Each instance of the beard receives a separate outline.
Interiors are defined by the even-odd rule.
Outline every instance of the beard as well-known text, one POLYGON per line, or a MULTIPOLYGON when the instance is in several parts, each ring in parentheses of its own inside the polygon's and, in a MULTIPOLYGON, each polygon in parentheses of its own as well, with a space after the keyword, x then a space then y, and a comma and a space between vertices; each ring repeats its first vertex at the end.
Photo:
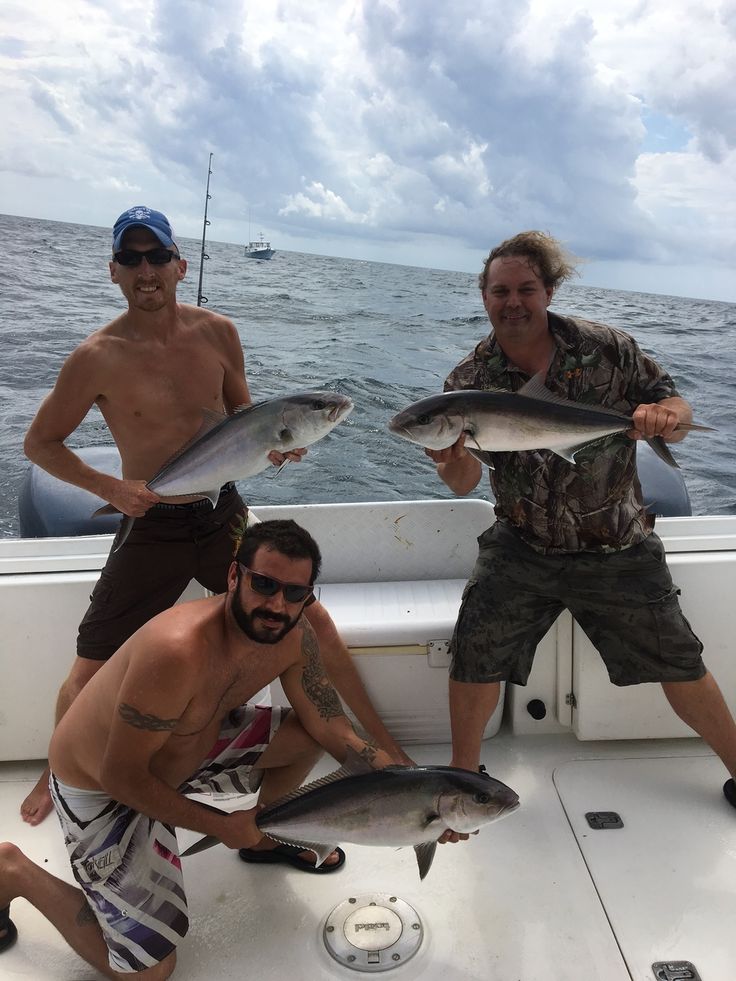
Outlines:
POLYGON ((237 589, 233 592, 231 611, 238 626, 248 638, 259 643, 272 645, 277 643, 285 637, 294 627, 298 621, 302 611, 292 618, 285 615, 274 613, 266 609, 257 607, 249 613, 245 611, 240 596, 240 576, 238 576, 237 589), (258 625, 255 620, 259 617, 281 622, 284 626, 280 630, 258 625))

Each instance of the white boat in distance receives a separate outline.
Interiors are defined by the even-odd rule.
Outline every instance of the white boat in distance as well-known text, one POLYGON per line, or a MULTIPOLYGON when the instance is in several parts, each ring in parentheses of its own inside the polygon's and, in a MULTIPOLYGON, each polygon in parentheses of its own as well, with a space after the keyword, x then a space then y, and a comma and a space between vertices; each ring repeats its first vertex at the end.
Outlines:
MULTIPOLYGON (((735 977, 736 814, 720 793, 726 773, 718 758, 671 711, 658 684, 619 689, 611 685, 598 655, 571 615, 565 611, 542 640, 527 687, 508 685, 483 741, 482 760, 489 772, 519 793, 521 808, 466 843, 439 847, 430 876, 420 882, 413 851, 348 845, 346 866, 334 875, 310 876, 286 867, 248 867, 222 845, 183 860, 192 927, 179 948, 176 977, 190 981, 242 981, 244 975, 269 981, 356 981, 370 972, 403 981, 730 981, 735 977)), ((476 538, 495 519, 490 501, 445 500, 256 507, 260 518, 292 517, 313 533, 324 553, 319 595, 337 624, 376 707, 389 728, 419 764, 446 764, 450 755, 447 701, 448 641, 477 551, 476 538)), ((62 835, 53 816, 35 829, 23 823, 17 810, 40 773, 51 730, 54 701, 73 655, 76 630, 112 541, 112 534, 79 533, 67 520, 73 512, 86 518, 99 503, 74 487, 56 484, 50 490, 56 509, 39 485, 31 496, 56 526, 24 534, 48 536, 0 540, 0 814, 3 838, 14 841, 45 869, 72 882, 62 835)), ((705 644, 705 660, 736 712, 736 660, 733 656, 736 579, 736 516, 694 517, 676 507, 656 522, 686 615, 705 644)), ((19 931, 18 943, 0 957, 0 981, 88 981, 92 972, 26 900, 17 899, 10 910, 19 931)), ((179 830, 179 848, 186 849, 199 836, 179 830)), ((213 803, 233 809, 254 803, 241 798, 213 803)), ((116 451, 95 447, 113 471, 116 451)), ((276 705, 285 697, 276 683, 266 695, 276 705)), ((325 758, 313 776, 322 775, 336 766, 325 758)), ((193 582, 182 599, 204 595, 193 582)), ((36 470, 34 480, 55 480, 36 470)))
POLYGON ((275 252, 271 247, 270 242, 265 242, 262 231, 258 240, 250 241, 244 249, 244 253, 245 257, 266 260, 271 259, 275 252))

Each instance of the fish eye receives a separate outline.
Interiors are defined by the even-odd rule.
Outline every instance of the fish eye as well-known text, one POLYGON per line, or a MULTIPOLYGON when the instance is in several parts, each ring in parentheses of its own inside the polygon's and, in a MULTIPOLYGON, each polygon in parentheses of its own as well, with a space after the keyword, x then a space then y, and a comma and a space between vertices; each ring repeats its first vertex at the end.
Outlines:
POLYGON ((491 799, 490 794, 486 792, 479 792, 474 795, 474 800, 476 803, 484 805, 489 803, 491 799))
POLYGON ((417 423, 420 425, 429 425, 431 422, 431 416, 427 415, 428 414, 424 414, 417 417, 417 423))
POLYGON ((314 410, 322 410, 327 408, 327 403, 323 400, 313 400, 312 406, 314 410))

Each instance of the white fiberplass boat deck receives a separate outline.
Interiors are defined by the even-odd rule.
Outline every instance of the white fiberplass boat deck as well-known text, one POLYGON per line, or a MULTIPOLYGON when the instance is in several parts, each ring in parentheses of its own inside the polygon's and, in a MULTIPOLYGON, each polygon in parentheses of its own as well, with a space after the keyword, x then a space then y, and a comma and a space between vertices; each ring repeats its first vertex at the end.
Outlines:
MULTIPOLYGON (((251 867, 221 845, 183 860, 192 926, 180 949, 176 977, 194 980, 258 978, 309 981, 351 979, 377 972, 400 981, 711 981, 734 981, 736 953, 736 812, 722 796, 725 767, 672 713, 656 684, 621 690, 611 686, 594 650, 569 615, 564 613, 539 646, 527 688, 510 687, 487 729, 482 758, 489 771, 520 794, 521 808, 462 844, 441 846, 426 880, 420 882, 413 850, 346 846, 347 864, 335 874, 312 876, 285 866, 251 867), (585 815, 618 813, 623 826, 593 830, 585 815), (330 954, 325 938, 341 953, 355 959, 341 963, 330 954), (330 917, 343 904, 354 916, 330 917)), ((295 517, 316 536, 324 555, 321 598, 336 620, 380 714, 418 763, 447 764, 450 756, 447 704, 447 647, 464 583, 476 555, 475 537, 494 519, 489 502, 469 500, 262 508, 259 517, 295 517)), ((111 536, 0 541, 0 617, 5 631, 0 656, 0 816, 3 838, 14 841, 48 870, 72 881, 56 818, 34 829, 22 823, 17 809, 38 775, 49 736, 54 696, 71 660, 76 627, 109 548, 111 536)), ((685 612, 705 644, 705 657, 733 712, 736 708, 736 660, 733 656, 733 598, 736 593, 736 518, 681 518, 657 521, 685 612)), ((0 979, 81 981, 95 976, 35 910, 19 899, 11 910, 20 934, 17 945, 0 956, 0 979)), ((198 836, 180 831, 182 849, 198 836)), ((271 700, 283 698, 279 685, 271 686, 271 700)), ((322 760, 318 772, 333 770, 332 761, 322 760)))
MULTIPOLYGON (((189 935, 181 945, 176 976, 197 981, 358 979, 362 974, 333 960, 322 939, 328 914, 344 901, 377 893, 391 909, 391 896, 410 904, 421 923, 422 941, 414 957, 396 965, 387 949, 388 977, 411 981, 654 981, 653 963, 692 962, 703 981, 728 981, 734 977, 736 893, 736 814, 721 795, 723 767, 698 740, 580 744, 573 735, 519 736, 503 732, 485 742, 483 758, 488 770, 520 793, 521 809, 462 844, 441 846, 426 880, 420 881, 413 851, 346 846, 347 864, 333 875, 312 876, 284 866, 252 867, 222 845, 183 860, 192 921, 189 935), (593 831, 584 816, 591 811, 618 812, 623 828, 593 831)), ((0 979, 81 981, 96 976, 33 908, 20 899, 11 909, 20 934, 17 945, 0 957, 0 979)), ((35 830, 22 823, 17 810, 40 768, 7 763, 0 773, 0 813, 4 834, 52 873, 73 881, 55 816, 35 830)), ((439 744, 409 747, 418 763, 447 763, 450 746, 439 744)), ((182 848, 199 836, 178 832, 182 848)))

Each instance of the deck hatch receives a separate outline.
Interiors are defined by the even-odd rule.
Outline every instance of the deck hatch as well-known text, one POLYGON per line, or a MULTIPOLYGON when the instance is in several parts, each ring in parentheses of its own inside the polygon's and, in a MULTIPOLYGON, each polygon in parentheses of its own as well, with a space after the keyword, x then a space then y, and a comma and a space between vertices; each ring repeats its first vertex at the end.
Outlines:
POLYGON ((623 828, 624 824, 619 814, 613 811, 600 811, 596 812, 587 812, 585 816, 589 826, 595 830, 607 830, 623 828))
POLYGON ((691 962, 687 961, 675 961, 671 962, 655 962, 652 967, 656 981, 701 981, 701 976, 691 962))
POLYGON ((341 964, 354 970, 369 973, 384 972, 403 964, 417 952, 423 940, 423 927, 418 914, 409 904, 395 896, 384 894, 370 894, 346 899, 334 908, 328 916, 324 927, 323 938, 329 954, 341 964))

